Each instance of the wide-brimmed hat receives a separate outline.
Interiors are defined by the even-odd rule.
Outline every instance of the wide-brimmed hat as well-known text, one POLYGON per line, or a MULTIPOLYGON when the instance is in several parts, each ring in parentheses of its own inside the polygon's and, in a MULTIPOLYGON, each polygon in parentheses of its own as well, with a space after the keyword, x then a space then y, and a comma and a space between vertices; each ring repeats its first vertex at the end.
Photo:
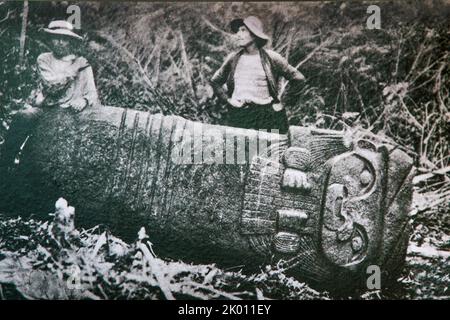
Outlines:
POLYGON ((263 29, 263 25, 260 19, 254 16, 250 16, 242 20, 241 18, 235 19, 231 21, 230 25, 232 32, 237 33, 237 30, 238 32, 240 26, 245 25, 250 31, 252 33, 257 37, 265 41, 267 41, 271 38, 264 33, 263 29))
POLYGON ((84 39, 73 31, 74 28, 72 24, 64 20, 56 20, 51 22, 50 23, 48 27, 49 28, 43 28, 44 32, 56 35, 68 36, 79 40, 80 40, 84 39))

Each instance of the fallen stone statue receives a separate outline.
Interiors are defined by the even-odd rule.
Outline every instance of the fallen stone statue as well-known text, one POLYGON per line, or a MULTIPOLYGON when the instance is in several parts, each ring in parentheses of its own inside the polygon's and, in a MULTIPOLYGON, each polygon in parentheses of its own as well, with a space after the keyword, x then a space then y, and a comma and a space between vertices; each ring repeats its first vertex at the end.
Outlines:
POLYGON ((47 110, 27 142, 18 166, 12 173, 0 168, 2 183, 0 211, 14 214, 51 212, 56 199, 63 196, 76 210, 76 225, 86 227, 101 224, 108 226, 115 234, 131 241, 139 228, 145 226, 157 253, 163 256, 186 261, 214 263, 224 267, 257 268, 269 264, 285 269, 288 274, 325 288, 345 288, 365 285, 369 266, 378 266, 384 281, 396 279, 404 263, 409 234, 408 213, 412 197, 411 182, 413 175, 412 159, 398 148, 379 138, 348 131, 334 131, 291 126, 287 135, 198 123, 175 116, 151 115, 145 112, 111 107, 100 107, 75 114, 63 109, 47 110))

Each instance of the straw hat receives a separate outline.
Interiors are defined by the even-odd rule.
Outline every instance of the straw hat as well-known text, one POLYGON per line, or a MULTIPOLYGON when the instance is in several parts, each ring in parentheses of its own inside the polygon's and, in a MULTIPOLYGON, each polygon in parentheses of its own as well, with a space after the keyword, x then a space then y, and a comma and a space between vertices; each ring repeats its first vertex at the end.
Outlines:
POLYGON ((75 38, 79 40, 80 40, 84 39, 73 31, 74 28, 72 24, 64 20, 58 20, 50 22, 48 28, 44 28, 43 30, 47 33, 58 35, 63 35, 75 38))
POLYGON ((264 33, 263 29, 263 25, 260 19, 254 16, 250 16, 244 19, 235 19, 231 21, 230 25, 232 32, 237 33, 237 30, 238 32, 240 26, 245 25, 250 31, 252 33, 257 37, 263 40, 267 41, 271 38, 264 33))

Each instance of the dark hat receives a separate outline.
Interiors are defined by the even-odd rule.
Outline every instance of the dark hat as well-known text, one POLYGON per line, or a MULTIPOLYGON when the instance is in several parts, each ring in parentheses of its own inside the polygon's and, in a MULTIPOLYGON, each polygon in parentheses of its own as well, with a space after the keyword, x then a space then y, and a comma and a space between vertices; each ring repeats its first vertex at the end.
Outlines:
POLYGON ((232 32, 237 33, 237 30, 238 32, 240 26, 245 25, 250 31, 252 33, 257 37, 268 42, 269 38, 263 31, 263 27, 262 23, 260 19, 254 16, 250 16, 244 19, 235 19, 231 21, 230 26, 232 32))

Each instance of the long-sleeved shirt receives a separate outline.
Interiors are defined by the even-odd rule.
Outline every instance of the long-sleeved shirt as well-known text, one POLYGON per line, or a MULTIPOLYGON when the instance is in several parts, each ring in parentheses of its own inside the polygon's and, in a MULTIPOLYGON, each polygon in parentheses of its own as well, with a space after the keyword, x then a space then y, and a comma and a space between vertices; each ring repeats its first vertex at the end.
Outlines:
MULTIPOLYGON (((281 77, 291 81, 299 81, 305 79, 302 73, 288 63, 281 55, 274 51, 261 48, 259 52, 261 59, 262 66, 266 76, 269 91, 274 103, 279 103, 279 96, 278 96, 281 84, 281 77)), ((211 84, 216 94, 224 100, 232 97, 235 87, 235 74, 237 65, 241 57, 244 53, 244 49, 229 55, 221 66, 212 77, 211 84), (223 87, 226 83, 227 90, 225 91, 223 87)))
POLYGON ((240 58, 235 70, 234 77, 235 88, 232 95, 232 99, 249 103, 253 103, 259 105, 266 105, 272 102, 273 99, 270 94, 266 77, 259 54, 249 55, 243 54, 240 58))
POLYGON ((58 106, 64 108, 70 107, 72 102, 76 100, 84 100, 87 106, 95 106, 100 105, 94 79, 92 68, 84 57, 80 57, 73 55, 69 55, 62 58, 57 58, 50 52, 46 53, 42 53, 37 59, 38 72, 40 79, 38 87, 33 98, 33 104, 38 105, 44 104, 47 106, 58 106))

